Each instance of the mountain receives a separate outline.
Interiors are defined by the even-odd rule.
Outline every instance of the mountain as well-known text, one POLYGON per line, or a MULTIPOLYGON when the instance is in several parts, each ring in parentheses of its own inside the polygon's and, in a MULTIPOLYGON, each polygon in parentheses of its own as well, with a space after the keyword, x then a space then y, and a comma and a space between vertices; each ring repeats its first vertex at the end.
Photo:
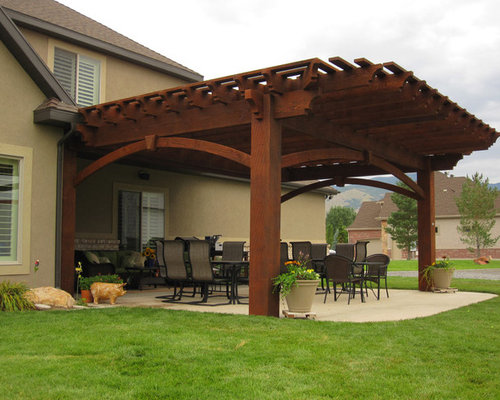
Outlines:
MULTIPOLYGON (((338 206, 349 207, 354 208, 357 212, 364 201, 378 201, 382 199, 388 191, 387 190, 369 186, 359 185, 347 185, 344 187, 335 187, 340 193, 334 196, 326 201, 326 208, 327 212, 331 207, 338 206)), ((371 179, 390 184, 396 184, 399 180, 393 176, 379 176, 371 178, 371 179)))
MULTIPOLYGON (((377 201, 382 200, 385 195, 388 191, 387 190, 368 186, 358 185, 347 185, 344 187, 335 187, 340 193, 326 200, 326 213, 331 209, 329 208, 336 206, 350 207, 358 211, 363 201, 377 201)), ((371 179, 395 185, 399 180, 393 176, 378 176, 371 179)), ((493 184, 490 184, 490 187, 496 187, 500 192, 500 183, 493 184)), ((416 179, 415 174, 408 174, 412 179, 416 179)))

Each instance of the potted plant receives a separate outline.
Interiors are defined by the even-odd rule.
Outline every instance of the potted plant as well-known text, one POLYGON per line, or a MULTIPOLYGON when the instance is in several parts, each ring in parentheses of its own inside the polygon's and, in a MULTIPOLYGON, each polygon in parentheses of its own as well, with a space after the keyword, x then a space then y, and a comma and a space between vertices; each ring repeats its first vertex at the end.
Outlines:
POLYGON ((452 263, 447 256, 443 256, 440 260, 436 261, 424 269, 423 276, 424 278, 432 287, 440 289, 445 289, 449 288, 453 274, 455 269, 452 263))
POLYGON ((300 254, 298 260, 289 261, 285 264, 288 270, 287 272, 283 272, 273 279, 274 291, 279 290, 281 298, 285 298, 287 302, 289 312, 306 313, 311 311, 313 300, 319 281, 319 274, 315 272, 311 265, 311 260, 300 254))
POLYGON ((156 263, 156 250, 150 247, 146 247, 142 253, 143 256, 146 257, 144 264, 145 267, 151 268, 155 267, 156 263))
POLYGON ((92 302, 93 300, 92 295, 90 289, 90 287, 94 281, 94 277, 84 277, 80 276, 79 279, 79 285, 81 293, 81 297, 82 301, 88 304, 92 302))

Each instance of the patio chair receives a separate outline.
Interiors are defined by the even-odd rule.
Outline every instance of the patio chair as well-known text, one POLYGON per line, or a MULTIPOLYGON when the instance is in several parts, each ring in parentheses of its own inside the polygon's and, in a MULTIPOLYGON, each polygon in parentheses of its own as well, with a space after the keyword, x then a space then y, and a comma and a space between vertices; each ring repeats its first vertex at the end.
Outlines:
POLYGON ((330 291, 329 286, 330 281, 333 283, 334 301, 336 301, 344 291, 348 293, 348 304, 350 304, 351 294, 354 299, 356 283, 360 287, 361 301, 364 302, 363 289, 363 278, 359 276, 355 276, 352 270, 353 264, 352 260, 340 255, 334 254, 336 255, 330 255, 325 258, 325 276, 327 288, 325 292, 324 303, 326 303, 327 296, 330 291), (337 296, 337 284, 342 284, 342 289, 341 291, 337 296))
POLYGON ((284 273, 288 272, 288 268, 285 264, 289 261, 290 261, 288 254, 289 250, 288 243, 286 242, 280 242, 280 273, 284 273))
POLYGON ((186 268, 184 256, 184 242, 179 240, 156 240, 157 250, 157 258, 160 269, 160 274, 165 274, 166 281, 174 285, 174 292, 172 299, 180 300, 183 294, 184 286, 189 280, 186 268), (177 287, 179 287, 179 292, 177 292, 177 287))
MULTIPOLYGON (((243 261, 245 257, 244 247, 245 243, 244 241, 225 241, 222 245, 222 258, 223 264, 219 264, 220 272, 221 272, 220 276, 215 276, 223 278, 228 279, 232 276, 231 275, 233 266, 227 262, 234 261, 243 261)), ((238 280, 243 282, 248 283, 248 270, 240 271, 238 278, 238 280)), ((217 261, 214 261, 212 264, 217 265, 217 261)), ((226 286, 227 294, 229 288, 226 286)))
POLYGON ((335 249, 335 254, 343 256, 347 258, 353 262, 354 258, 355 245, 351 243, 337 243, 335 249))
POLYGON ((324 271, 324 260, 326 256, 327 248, 327 244, 325 243, 318 244, 314 242, 311 246, 311 251, 312 265, 315 270, 320 276, 322 289, 324 289, 324 280, 325 276, 324 271))
POLYGON ((365 261, 367 254, 367 245, 370 241, 357 241, 355 245, 355 256, 354 261, 358 263, 361 263, 365 261))
POLYGON ((374 291, 372 286, 373 282, 377 284, 377 300, 381 299, 380 298, 380 283, 383 278, 385 282, 385 287, 387 298, 389 295, 387 285, 387 275, 388 265, 390 261, 389 255, 381 254, 373 254, 366 257, 367 267, 366 272, 364 276, 365 286, 365 290, 367 290, 367 282, 369 282, 373 293, 374 291), (381 263, 378 265, 374 264, 370 265, 371 262, 376 263, 381 263))
POLYGON ((305 260, 307 259, 311 259, 312 251, 312 246, 310 241, 299 241, 297 242, 291 242, 292 248, 292 256, 293 260, 297 260, 301 258, 305 260))
POLYGON ((205 303, 208 301, 209 289, 209 284, 228 284, 231 282, 229 277, 225 277, 216 279, 214 275, 210 258, 210 244, 206 241, 191 241, 189 244, 189 260, 191 267, 191 277, 193 284, 201 286, 201 290, 202 298, 201 302, 205 303))

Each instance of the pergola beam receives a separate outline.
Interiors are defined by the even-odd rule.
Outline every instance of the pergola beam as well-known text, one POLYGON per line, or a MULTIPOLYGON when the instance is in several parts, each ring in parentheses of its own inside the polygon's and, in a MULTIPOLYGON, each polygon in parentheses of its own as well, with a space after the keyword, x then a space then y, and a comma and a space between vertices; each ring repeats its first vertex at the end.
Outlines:
POLYGON ((415 170, 424 168, 424 161, 422 157, 413 153, 407 149, 401 148, 382 141, 375 140, 367 136, 355 134, 344 127, 337 127, 330 121, 320 118, 309 119, 296 119, 283 121, 283 125, 288 128, 304 133, 308 135, 359 151, 369 151, 378 156, 398 165, 404 165, 415 170))

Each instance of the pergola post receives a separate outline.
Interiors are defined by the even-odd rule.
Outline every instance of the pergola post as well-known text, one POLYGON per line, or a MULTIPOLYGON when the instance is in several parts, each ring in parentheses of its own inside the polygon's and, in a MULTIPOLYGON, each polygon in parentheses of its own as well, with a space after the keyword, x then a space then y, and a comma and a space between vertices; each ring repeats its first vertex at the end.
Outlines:
POLYGON ((76 218, 76 190, 74 184, 74 180, 76 176, 77 169, 76 162, 76 155, 74 151, 64 149, 63 174, 62 205, 61 249, 61 289, 73 294, 74 290, 74 249, 76 218))
POLYGON ((429 285, 423 277, 423 272, 425 267, 431 264, 435 261, 435 197, 434 172, 429 169, 417 171, 417 183, 423 190, 426 195, 423 199, 419 200, 417 205, 418 207, 418 268, 419 290, 426 291, 430 289, 429 285))
POLYGON ((249 314, 258 315, 279 316, 279 295, 272 292, 272 283, 271 279, 279 274, 280 210, 281 180, 281 125, 273 118, 272 109, 273 100, 270 94, 265 94, 259 100, 261 104, 261 112, 253 115, 251 121, 251 169, 250 230, 250 272, 249 295, 249 314))

